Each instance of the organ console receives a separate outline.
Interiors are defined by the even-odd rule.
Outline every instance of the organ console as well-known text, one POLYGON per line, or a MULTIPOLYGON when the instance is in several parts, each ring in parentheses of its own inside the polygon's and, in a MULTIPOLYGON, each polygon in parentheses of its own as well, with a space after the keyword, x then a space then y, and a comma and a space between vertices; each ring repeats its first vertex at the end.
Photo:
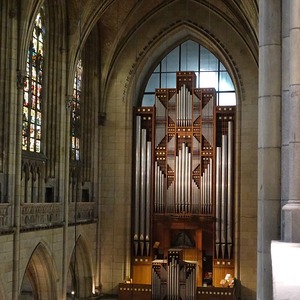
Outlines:
POLYGON ((234 240, 233 235, 234 187, 234 144, 235 106, 216 106, 216 91, 211 88, 195 88, 196 75, 192 72, 177 72, 177 88, 156 90, 154 107, 139 107, 134 109, 134 136, 133 171, 134 177, 132 207, 132 271, 133 283, 150 285, 152 292, 152 299, 195 299, 198 289, 207 284, 217 288, 227 273, 234 274, 234 240), (205 281, 207 274, 211 274, 211 280, 205 281), (154 243, 159 247, 153 247, 154 243))

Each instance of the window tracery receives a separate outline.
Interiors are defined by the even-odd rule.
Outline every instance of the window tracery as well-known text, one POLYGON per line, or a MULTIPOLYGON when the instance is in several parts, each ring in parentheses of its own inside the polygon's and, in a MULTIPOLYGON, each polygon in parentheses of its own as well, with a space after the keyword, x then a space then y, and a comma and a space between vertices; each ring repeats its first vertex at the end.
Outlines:
POLYGON ((196 88, 215 88, 216 92, 216 104, 221 106, 228 105, 236 105, 236 95, 234 85, 230 76, 230 75, 220 60, 212 53, 207 49, 195 41, 187 40, 169 52, 159 63, 154 70, 149 79, 145 89, 142 102, 142 106, 152 106, 154 103, 155 88, 176 88, 176 71, 188 71, 195 72, 196 76, 196 88))
POLYGON ((71 160, 75 161, 79 161, 80 159, 80 100, 81 94, 82 72, 82 63, 81 59, 79 59, 75 73, 74 79, 73 90, 73 97, 71 105, 71 160))
POLYGON ((30 43, 27 56, 26 71, 26 76, 24 88, 23 103, 23 113, 22 136, 22 150, 39 153, 41 152, 42 122, 42 96, 43 74, 44 50, 45 29, 44 10, 42 7, 36 18, 32 35, 32 39, 30 43))

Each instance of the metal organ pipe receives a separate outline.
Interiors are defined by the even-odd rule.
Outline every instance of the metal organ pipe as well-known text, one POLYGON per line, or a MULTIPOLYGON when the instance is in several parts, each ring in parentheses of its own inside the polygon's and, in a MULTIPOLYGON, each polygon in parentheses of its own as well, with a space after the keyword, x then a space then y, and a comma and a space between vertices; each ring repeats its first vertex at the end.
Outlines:
POLYGON ((171 294, 172 296, 171 292, 172 294, 172 272, 171 268, 172 264, 172 261, 169 261, 168 264, 168 287, 167 285, 168 290, 167 294, 168 296, 168 300, 171 294))
POLYGON ((162 206, 163 202, 162 197, 162 192, 163 188, 162 186, 163 182, 162 177, 162 173, 159 167, 158 168, 159 171, 158 176, 159 176, 158 181, 158 212, 161 213, 162 211, 162 206))
POLYGON ((188 153, 188 159, 187 176, 187 211, 190 212, 191 210, 191 162, 192 162, 191 158, 191 153, 188 153))
POLYGON ((186 145, 182 144, 182 152, 181 150, 182 156, 180 161, 181 167, 181 174, 180 191, 180 198, 181 200, 180 211, 184 211, 185 195, 185 182, 186 176, 185 171, 185 160, 186 162, 185 153, 185 146, 186 145))
POLYGON ((193 179, 192 184, 192 207, 191 209, 193 213, 198 213, 202 211, 200 209, 199 196, 201 196, 199 188, 195 181, 193 179))
POLYGON ((173 200, 174 202, 174 194, 175 196, 174 189, 174 182, 173 180, 167 189, 167 198, 166 211, 170 213, 173 212, 174 212, 173 209, 174 205, 173 200))
POLYGON ((185 85, 182 85, 180 89, 178 92, 176 101, 177 117, 176 116, 177 121, 176 122, 177 126, 190 126, 192 123, 192 96, 189 91, 185 85))
POLYGON ((212 185, 213 181, 212 164, 212 158, 210 158, 209 161, 209 201, 208 205, 209 205, 208 209, 208 213, 211 214, 212 212, 212 185))
POLYGON ((139 228, 139 206, 140 186, 140 163, 141 157, 140 153, 141 141, 141 116, 137 116, 136 119, 136 140, 135 159, 136 163, 135 186, 135 206, 134 237, 134 244, 135 254, 137 257, 138 251, 139 228))
POLYGON ((136 131, 135 136, 136 140, 135 157, 136 163, 135 170, 136 168, 135 181, 135 192, 134 215, 134 234, 133 238, 134 242, 134 250, 135 256, 139 255, 143 256, 146 248, 146 255, 148 256, 150 252, 150 219, 151 211, 150 213, 151 199, 151 176, 152 142, 147 141, 147 130, 142 128, 141 122, 142 118, 141 116, 136 116, 136 131))
POLYGON ((232 221, 233 201, 233 197, 232 193, 233 185, 233 136, 233 125, 232 121, 229 121, 228 124, 228 190, 227 199, 228 203, 227 216, 227 250, 229 258, 231 258, 232 238, 232 221))
POLYGON ((146 191, 146 181, 147 163, 146 159, 147 151, 146 130, 142 128, 141 147, 141 187, 140 208, 140 244, 141 254, 142 256, 144 252, 145 224, 145 211, 146 191))
POLYGON ((221 242, 222 258, 226 257, 225 256, 226 233, 226 229, 227 209, 227 158, 227 137, 226 135, 222 135, 222 180, 221 199, 222 203, 221 208, 221 242))
POLYGON ((191 153, 189 153, 189 148, 182 142, 182 147, 178 152, 178 156, 176 156, 175 163, 175 182, 176 186, 175 201, 175 212, 189 212, 191 207, 191 153))
POLYGON ((155 171, 154 178, 154 185, 155 189, 154 202, 154 206, 155 212, 158 212, 158 175, 159 173, 157 161, 155 161, 154 168, 154 173, 155 171))
POLYGON ((146 152, 147 150, 146 157, 147 162, 146 181, 146 204, 145 213, 146 217, 145 232, 146 252, 146 255, 149 256, 150 252, 150 215, 151 195, 151 153, 152 143, 148 141, 147 143, 147 147, 146 152))
POLYGON ((205 201, 205 178, 204 174, 205 174, 204 172, 201 176, 200 184, 201 196, 201 211, 202 215, 204 213, 205 201))
POLYGON ((209 197, 209 164, 208 164, 206 169, 205 172, 205 211, 206 215, 208 213, 209 197))
POLYGON ((212 160, 213 159, 209 158, 209 162, 202 175, 201 178, 200 185, 201 183, 201 213, 206 214, 211 214, 212 204, 212 160))
POLYGON ((176 116, 176 120, 177 126, 181 126, 181 122, 180 124, 181 118, 181 100, 180 102, 181 96, 181 90, 179 90, 178 93, 176 100, 176 112, 177 112, 176 116))
POLYGON ((176 182, 175 189, 176 187, 175 200, 175 212, 179 212, 179 202, 178 204, 179 198, 179 193, 180 189, 179 185, 180 181, 179 175, 180 177, 180 167, 179 160, 181 157, 181 152, 179 149, 179 154, 177 158, 176 156, 176 172, 175 179, 176 177, 176 182))
POLYGON ((159 266, 155 264, 153 265, 152 266, 152 299, 155 300, 159 300, 160 298, 160 281, 158 273, 160 266, 159 266))
POLYGON ((219 258, 220 242, 221 235, 220 232, 221 221, 220 223, 221 217, 221 147, 217 147, 216 150, 216 241, 216 258, 219 258))

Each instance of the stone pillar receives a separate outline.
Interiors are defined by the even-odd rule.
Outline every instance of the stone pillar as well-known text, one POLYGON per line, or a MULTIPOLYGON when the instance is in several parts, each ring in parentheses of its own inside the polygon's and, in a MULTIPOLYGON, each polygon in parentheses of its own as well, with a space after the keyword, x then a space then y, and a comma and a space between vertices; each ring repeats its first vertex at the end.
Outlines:
POLYGON ((299 73, 300 61, 299 49, 300 43, 300 2, 297 0, 290 0, 290 14, 289 47, 289 106, 289 126, 288 161, 288 174, 289 180, 288 191, 289 191, 287 204, 283 208, 283 216, 284 220, 283 237, 285 242, 293 242, 300 243, 300 164, 300 120, 299 116, 300 110, 300 71, 299 73))
MULTIPOLYGON (((67 291, 68 280, 69 260, 69 235, 72 235, 69 231, 69 172, 69 168, 70 168, 69 164, 70 158, 68 148, 70 150, 70 136, 67 134, 63 135, 65 136, 61 135, 61 142, 65 145, 65 149, 68 149, 64 153, 61 153, 61 155, 64 155, 65 162, 63 178, 65 178, 64 183, 64 187, 63 192, 64 200, 62 201, 63 205, 63 242, 64 240, 63 246, 62 269, 62 290, 61 299, 64 300, 68 298, 66 297, 67 291)), ((64 132, 69 133, 70 131, 70 104, 72 100, 72 95, 68 95, 66 100, 65 121, 63 125, 65 129, 64 132)))
POLYGON ((276 240, 280 239, 280 226, 281 222, 280 218, 281 206, 280 184, 281 144, 281 0, 267 1, 259 1, 259 88, 258 111, 258 220, 258 250, 257 273, 257 299, 261 300, 272 299, 272 279, 271 256, 270 250, 271 244, 271 240, 276 240))

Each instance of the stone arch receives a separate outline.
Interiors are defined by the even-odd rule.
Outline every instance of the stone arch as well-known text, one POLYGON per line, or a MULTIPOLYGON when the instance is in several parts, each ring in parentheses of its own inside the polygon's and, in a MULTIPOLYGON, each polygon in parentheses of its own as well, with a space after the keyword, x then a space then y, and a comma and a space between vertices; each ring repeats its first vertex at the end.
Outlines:
POLYGON ((62 31, 66 28, 65 9, 63 1, 59 0, 57 1, 39 0, 34 2, 30 1, 22 3, 20 8, 21 16, 21 22, 22 24, 20 32, 21 36, 20 40, 21 42, 19 56, 19 70, 26 70, 26 62, 29 44, 32 38, 32 33, 36 16, 41 9, 42 5, 46 6, 46 28, 52 35, 56 35, 56 39, 57 43, 60 43, 60 47, 56 47, 63 51, 64 44, 65 44, 62 40, 57 38, 57 35, 63 37, 62 31))
POLYGON ((81 234, 77 240, 71 256, 70 261, 68 273, 67 292, 67 296, 71 299, 72 295, 84 299, 92 296, 93 292, 93 272, 90 251, 85 240, 81 234))
MULTIPOLYGON (((241 69, 241 65, 245 65, 245 61, 241 57, 241 53, 249 53, 249 60, 246 64, 252 64, 255 69, 258 59, 252 45, 239 34, 237 34, 235 28, 230 26, 228 31, 228 22, 223 16, 216 13, 212 16, 209 24, 202 15, 211 11, 206 7, 206 12, 201 12, 201 17, 196 15, 188 19, 184 20, 180 19, 180 15, 174 15, 174 19, 165 22, 159 19, 159 15, 163 18, 165 12, 162 10, 158 12, 138 27, 128 38, 128 42, 120 45, 116 46, 115 56, 110 58, 110 65, 107 69, 107 73, 103 74, 105 83, 103 92, 104 110, 106 112, 110 93, 115 89, 110 86, 114 84, 114 78, 118 75, 119 82, 123 82, 124 86, 122 93, 122 98, 123 102, 129 101, 128 105, 131 106, 131 102, 133 98, 141 98, 143 87, 157 63, 170 51, 184 41, 191 39, 201 44, 220 59, 232 77, 239 100, 245 98, 244 82, 248 78, 243 76, 241 69), (217 22, 220 26, 212 28, 210 24, 217 22), (119 74, 127 74, 126 78, 121 78, 119 74), (149 36, 148 41, 141 37, 149 36), (221 26, 222 23, 227 26, 221 26), (223 38, 227 36, 231 38, 223 38)), ((174 1, 174 13, 180 11, 174 1)))
POLYGON ((138 54, 128 73, 124 87, 123 94, 123 102, 125 102, 132 98, 131 95, 137 94, 137 98, 141 100, 144 89, 152 70, 156 67, 158 62, 162 60, 165 56, 182 43, 188 40, 191 40, 205 47, 219 59, 231 76, 239 99, 243 98, 243 81, 239 70, 232 56, 222 43, 210 32, 202 27, 195 24, 184 21, 184 22, 175 23, 170 27, 164 29, 156 39, 149 42, 138 54), (168 40, 168 47, 164 45, 166 40, 168 40), (134 76, 138 74, 136 78, 134 76))
POLYGON ((33 252, 30 258, 26 268, 23 276, 22 283, 20 291, 19 299, 30 299, 30 297, 34 299, 51 300, 57 300, 57 292, 56 281, 57 277, 56 268, 52 257, 45 245, 43 243, 39 243, 33 252))

